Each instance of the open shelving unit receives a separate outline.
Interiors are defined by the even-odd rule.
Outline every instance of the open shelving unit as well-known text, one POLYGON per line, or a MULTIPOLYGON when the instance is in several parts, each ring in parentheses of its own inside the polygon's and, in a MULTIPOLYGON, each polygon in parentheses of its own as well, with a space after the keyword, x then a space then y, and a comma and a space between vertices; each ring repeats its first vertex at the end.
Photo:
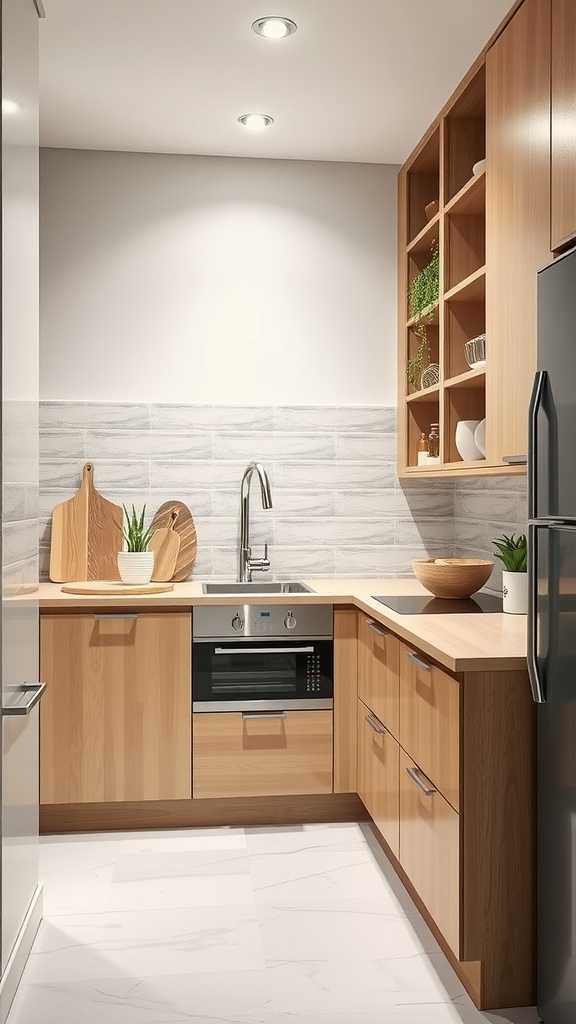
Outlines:
POLYGON ((486 169, 474 174, 472 167, 486 156, 486 94, 484 62, 478 62, 451 103, 438 118, 402 172, 400 180, 400 278, 399 465, 400 476, 448 475, 454 472, 486 472, 486 459, 464 463, 455 446, 456 423, 460 420, 484 420, 486 407, 486 368, 470 369, 464 354, 464 342, 486 332, 486 169), (414 391, 406 374, 406 364, 418 349, 417 318, 409 318, 407 296, 409 285, 430 260, 433 245, 438 244, 440 260, 440 280, 438 302, 421 316, 425 321, 431 363, 439 364, 439 384, 414 391), (424 467, 417 465, 417 443, 422 433, 429 434, 432 422, 440 423, 440 464, 424 467), (436 200, 437 212, 427 221, 425 206, 436 200))

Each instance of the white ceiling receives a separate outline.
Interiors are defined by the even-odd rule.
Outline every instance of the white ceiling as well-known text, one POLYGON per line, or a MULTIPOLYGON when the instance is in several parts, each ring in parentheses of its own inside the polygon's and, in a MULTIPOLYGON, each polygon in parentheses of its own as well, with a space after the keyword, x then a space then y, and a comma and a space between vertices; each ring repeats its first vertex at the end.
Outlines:
POLYGON ((43 146, 138 151, 323 160, 402 163, 511 6, 510 0, 265 0, 44 0, 47 18, 41 24, 41 140, 43 146), (249 29, 254 19, 271 13, 292 18, 298 25, 297 33, 282 41, 264 40, 249 29), (276 123, 262 133, 251 133, 237 124, 237 116, 252 111, 270 113, 276 123))

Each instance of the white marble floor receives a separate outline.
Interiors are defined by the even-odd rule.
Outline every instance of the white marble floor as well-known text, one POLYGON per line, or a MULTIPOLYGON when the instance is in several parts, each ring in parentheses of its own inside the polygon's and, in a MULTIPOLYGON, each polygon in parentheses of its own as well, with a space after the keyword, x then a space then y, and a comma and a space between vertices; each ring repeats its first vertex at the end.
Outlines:
POLYGON ((45 916, 7 1024, 357 1024, 533 1024, 539 1019, 533 1009, 478 1013, 391 868, 367 826, 349 825, 200 830, 44 838, 41 842, 41 873, 45 888, 45 916))

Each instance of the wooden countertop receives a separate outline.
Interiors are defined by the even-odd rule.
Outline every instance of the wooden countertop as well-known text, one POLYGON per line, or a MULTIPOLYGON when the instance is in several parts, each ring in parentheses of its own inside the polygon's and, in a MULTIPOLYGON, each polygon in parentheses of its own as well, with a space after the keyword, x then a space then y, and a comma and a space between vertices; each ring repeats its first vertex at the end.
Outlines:
MULTIPOLYGON (((110 597, 86 597, 61 593, 60 584, 41 583, 37 594, 41 610, 65 610, 114 607, 149 608, 190 608, 196 605, 251 604, 288 604, 292 605, 317 603, 354 605, 391 630, 401 638, 454 672, 513 670, 526 668, 526 617, 497 613, 482 614, 400 615, 376 602, 371 596, 428 594, 416 579, 325 579, 304 581, 315 592, 301 595, 203 595, 201 582, 176 583, 172 592, 150 596, 110 597)), ((13 599, 30 601, 37 595, 27 594, 13 599)))

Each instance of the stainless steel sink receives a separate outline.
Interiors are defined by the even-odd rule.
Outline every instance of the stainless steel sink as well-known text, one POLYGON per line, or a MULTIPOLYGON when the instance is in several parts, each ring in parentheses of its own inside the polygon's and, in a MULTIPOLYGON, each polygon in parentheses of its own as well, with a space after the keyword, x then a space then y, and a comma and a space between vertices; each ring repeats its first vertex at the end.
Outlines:
POLYGON ((255 581, 243 583, 213 583, 207 582, 202 584, 203 593, 207 595, 230 594, 287 594, 314 593, 311 588, 299 581, 277 582, 265 582, 255 581))

